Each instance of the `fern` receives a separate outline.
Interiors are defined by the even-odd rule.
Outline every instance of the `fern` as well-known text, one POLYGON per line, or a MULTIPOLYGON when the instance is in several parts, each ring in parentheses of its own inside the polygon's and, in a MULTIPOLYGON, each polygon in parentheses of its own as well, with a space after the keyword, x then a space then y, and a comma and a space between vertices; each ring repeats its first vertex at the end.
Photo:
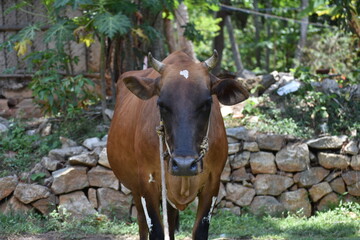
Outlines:
POLYGON ((130 29, 131 27, 131 23, 128 17, 120 13, 113 15, 107 12, 100 14, 95 18, 94 23, 94 27, 101 33, 110 38, 112 38, 117 34, 123 35, 127 33, 130 29))

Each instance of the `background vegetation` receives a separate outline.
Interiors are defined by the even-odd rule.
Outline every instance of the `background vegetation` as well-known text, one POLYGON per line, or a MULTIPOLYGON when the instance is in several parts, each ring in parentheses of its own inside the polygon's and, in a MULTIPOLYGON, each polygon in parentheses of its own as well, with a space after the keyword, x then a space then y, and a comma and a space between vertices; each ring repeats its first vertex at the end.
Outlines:
MULTIPOLYGON (((150 50, 156 58, 161 59, 176 50, 183 49, 189 54, 203 60, 210 56, 215 47, 221 56, 221 64, 214 70, 214 74, 241 78, 248 69, 260 75, 275 71, 292 72, 303 86, 298 92, 274 99, 270 96, 252 97, 244 103, 243 118, 238 121, 228 117, 227 124, 233 126, 241 124, 264 131, 292 135, 304 138, 310 138, 317 134, 319 125, 326 119, 328 134, 347 134, 354 138, 360 138, 360 103, 346 92, 331 94, 318 91, 312 84, 330 77, 336 80, 341 88, 360 84, 360 17, 360 0, 304 0, 300 1, 280 0, 207 0, 203 1, 191 0, 121 0, 44 0, 40 1, 24 0, 15 2, 8 12, 15 9, 36 13, 39 1, 45 11, 43 21, 31 24, 0 44, 1 48, 14 51, 27 62, 27 71, 34 75, 30 86, 36 99, 48 116, 55 117, 52 135, 43 138, 38 134, 29 136, 25 125, 14 119, 9 131, 0 137, 0 176, 27 170, 51 149, 60 146, 59 136, 69 137, 80 142, 87 137, 105 135, 104 131, 95 131, 102 119, 85 116, 84 111, 101 100, 103 113, 109 103, 106 98, 106 87, 111 87, 114 102, 115 91, 114 86, 120 74, 126 71, 143 68, 147 54, 150 50), (100 41, 100 52, 101 97, 90 90, 95 83, 81 75, 75 75, 70 65, 79 61, 77 57, 71 57, 64 46, 70 42, 82 43, 88 47, 96 41, 100 41), (54 49, 29 52, 36 35, 44 32, 44 41, 53 44, 54 49), (106 83, 105 74, 111 77, 112 83, 106 83), (68 11, 77 13, 69 16, 68 11)), ((216 237, 233 236, 247 238, 270 239, 356 239, 359 235, 360 206, 356 204, 343 204, 332 210, 307 219, 291 215, 284 218, 258 217, 247 214, 237 217, 228 213, 219 213, 214 217, 210 232, 216 237)), ((46 218, 33 214, 25 216, 14 214, 10 216, 0 215, 0 235, 58 231, 68 235, 101 233, 112 234, 133 234, 137 232, 135 224, 100 217, 75 222, 54 214, 46 218)), ((188 211, 182 214, 182 222, 179 237, 189 236, 194 214, 188 211)))

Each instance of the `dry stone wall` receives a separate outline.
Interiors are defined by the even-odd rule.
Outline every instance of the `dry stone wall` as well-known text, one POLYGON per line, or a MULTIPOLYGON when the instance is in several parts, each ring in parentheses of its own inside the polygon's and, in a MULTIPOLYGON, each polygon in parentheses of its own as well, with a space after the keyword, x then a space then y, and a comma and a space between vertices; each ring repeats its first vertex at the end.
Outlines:
MULTIPOLYGON (((217 207, 241 214, 245 209, 257 215, 266 213, 275 215, 287 212, 291 212, 304 216, 311 216, 315 211, 324 209, 341 201, 359 201, 360 193, 360 164, 359 141, 350 140, 345 136, 328 136, 306 141, 297 140, 287 136, 263 134, 240 127, 227 129, 229 148, 229 154, 227 163, 221 177, 221 183, 217 203, 217 207)), ((129 211, 133 218, 137 214, 132 202, 131 191, 121 184, 114 175, 107 160, 105 135, 103 139, 95 138, 87 139, 80 145, 69 139, 61 138, 63 144, 62 148, 52 150, 29 172, 14 176, 0 177, 0 211, 4 212, 15 211, 27 211, 34 209, 45 214, 57 209, 61 214, 65 211, 77 216, 81 216, 98 213, 106 214, 111 217, 128 217, 129 211), (33 176, 41 176, 40 181, 33 176)))

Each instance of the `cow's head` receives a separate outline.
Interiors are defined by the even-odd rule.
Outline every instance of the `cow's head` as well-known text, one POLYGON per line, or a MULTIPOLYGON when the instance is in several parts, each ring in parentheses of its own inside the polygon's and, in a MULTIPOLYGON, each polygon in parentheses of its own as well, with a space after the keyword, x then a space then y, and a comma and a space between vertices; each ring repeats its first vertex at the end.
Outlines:
POLYGON ((248 93, 236 80, 220 80, 208 72, 217 64, 217 52, 214 50, 214 55, 207 60, 201 63, 196 63, 192 61, 182 61, 172 64, 166 64, 156 60, 149 52, 149 63, 156 71, 160 73, 160 77, 154 79, 143 77, 131 76, 124 78, 125 84, 129 90, 141 99, 146 100, 156 95, 158 96, 158 105, 165 128, 165 137, 170 150, 169 171, 172 175, 183 176, 189 176, 196 175, 202 171, 202 157, 200 154, 201 144, 207 133, 211 109, 212 109, 212 95, 216 95, 219 101, 225 105, 232 105, 240 102, 244 100, 248 97, 248 93))

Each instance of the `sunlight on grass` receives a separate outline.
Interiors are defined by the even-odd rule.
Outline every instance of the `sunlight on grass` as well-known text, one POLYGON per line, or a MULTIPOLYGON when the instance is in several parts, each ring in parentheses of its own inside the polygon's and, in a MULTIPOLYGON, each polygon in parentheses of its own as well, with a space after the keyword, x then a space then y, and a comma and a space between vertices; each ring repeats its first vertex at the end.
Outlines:
MULTIPOLYGON (((333 209, 325 212, 318 212, 316 215, 309 218, 293 215, 289 215, 285 217, 273 217, 269 216, 259 217, 247 213, 237 216, 228 211, 220 210, 213 216, 209 232, 210 239, 228 239, 237 238, 266 240, 271 239, 288 240, 286 239, 307 240, 317 240, 360 239, 360 205, 356 203, 344 203, 333 209)), ((110 219, 102 215, 96 215, 80 220, 73 219, 69 216, 61 216, 55 212, 46 217, 36 214, 37 213, 0 215, 0 236, 5 235, 38 234, 53 231, 61 233, 65 236, 76 236, 80 237, 89 234, 108 234, 121 236, 126 235, 131 235, 136 236, 138 233, 138 227, 136 223, 110 219)), ((195 217, 195 213, 189 209, 180 213, 180 228, 176 235, 176 239, 182 239, 191 237, 191 232, 195 217)))

